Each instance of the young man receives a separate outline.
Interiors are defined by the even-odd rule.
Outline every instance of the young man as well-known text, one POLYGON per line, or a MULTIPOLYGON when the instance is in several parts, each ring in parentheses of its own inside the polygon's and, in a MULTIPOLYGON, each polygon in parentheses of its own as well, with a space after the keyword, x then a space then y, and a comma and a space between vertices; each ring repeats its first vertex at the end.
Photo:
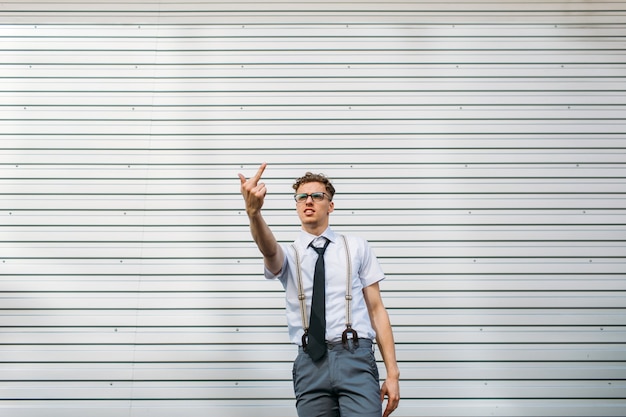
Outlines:
POLYGON ((334 187, 325 175, 308 173, 294 183, 296 209, 303 228, 293 245, 279 245, 261 213, 267 191, 265 184, 260 181, 267 164, 263 163, 254 176, 248 179, 239 174, 252 236, 264 258, 266 278, 279 279, 286 291, 287 317, 290 337, 293 343, 299 345, 299 352, 293 366, 293 379, 298 416, 306 417, 387 417, 397 408, 399 401, 399 370, 397 365, 393 335, 388 315, 381 298, 379 282, 385 277, 367 241, 358 237, 338 235, 329 226, 329 217, 334 209, 334 187), (373 348, 374 338, 380 350, 386 367, 387 377, 381 388, 373 348), (386 397, 387 403, 383 415, 382 404, 386 397))

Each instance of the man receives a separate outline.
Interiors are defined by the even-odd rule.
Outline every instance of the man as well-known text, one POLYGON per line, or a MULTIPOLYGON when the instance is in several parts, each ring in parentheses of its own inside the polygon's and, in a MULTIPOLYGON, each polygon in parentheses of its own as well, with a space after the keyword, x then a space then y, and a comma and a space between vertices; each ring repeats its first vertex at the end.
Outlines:
POLYGON ((357 237, 338 235, 329 226, 329 217, 334 209, 334 187, 325 175, 308 173, 295 181, 294 186, 297 212, 303 228, 293 245, 280 245, 261 214, 267 190, 265 184, 260 181, 267 164, 263 163, 254 176, 247 180, 244 175, 239 174, 252 236, 264 258, 266 279, 279 279, 286 291, 287 319, 292 342, 299 345, 299 352, 293 366, 293 379, 298 416, 306 417, 387 417, 397 408, 399 401, 399 370, 397 365, 393 335, 388 315, 381 298, 379 282, 385 277, 366 240, 357 237), (372 342, 374 338, 377 343, 386 367, 387 378, 380 388, 372 342), (381 405, 386 397, 387 403, 383 414, 381 405), (317 287, 319 273, 322 284, 317 287), (319 312, 320 305, 325 311, 319 312))

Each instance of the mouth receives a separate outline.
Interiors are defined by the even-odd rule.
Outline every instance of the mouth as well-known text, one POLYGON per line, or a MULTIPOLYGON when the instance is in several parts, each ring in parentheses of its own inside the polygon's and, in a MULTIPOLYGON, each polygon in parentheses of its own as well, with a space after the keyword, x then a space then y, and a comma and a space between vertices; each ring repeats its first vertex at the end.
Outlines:
POLYGON ((311 215, 315 213, 315 210, 308 208, 304 210, 304 214, 307 215, 311 215))

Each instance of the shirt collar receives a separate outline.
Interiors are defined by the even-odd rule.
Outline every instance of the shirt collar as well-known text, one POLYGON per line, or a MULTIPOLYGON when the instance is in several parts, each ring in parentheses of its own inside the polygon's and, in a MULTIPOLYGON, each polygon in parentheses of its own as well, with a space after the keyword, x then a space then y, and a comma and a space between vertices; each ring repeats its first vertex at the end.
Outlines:
POLYGON ((310 243, 315 239, 322 236, 328 239, 333 244, 336 240, 337 236, 335 232, 329 227, 319 236, 314 235, 302 230, 296 239, 297 245, 302 248, 307 248, 310 243))

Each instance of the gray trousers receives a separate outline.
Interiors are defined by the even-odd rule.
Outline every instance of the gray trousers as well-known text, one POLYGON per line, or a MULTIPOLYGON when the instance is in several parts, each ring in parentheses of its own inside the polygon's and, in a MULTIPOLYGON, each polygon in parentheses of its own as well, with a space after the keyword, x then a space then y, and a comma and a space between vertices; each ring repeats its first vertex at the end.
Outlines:
POLYGON ((382 405, 380 399, 380 390, 379 375, 373 349, 372 341, 365 339, 359 339, 359 347, 353 350, 351 341, 349 350, 345 349, 342 344, 329 344, 328 354, 322 359, 317 362, 313 362, 307 353, 300 348, 293 367, 293 380, 298 417, 380 417, 382 413, 382 405))

